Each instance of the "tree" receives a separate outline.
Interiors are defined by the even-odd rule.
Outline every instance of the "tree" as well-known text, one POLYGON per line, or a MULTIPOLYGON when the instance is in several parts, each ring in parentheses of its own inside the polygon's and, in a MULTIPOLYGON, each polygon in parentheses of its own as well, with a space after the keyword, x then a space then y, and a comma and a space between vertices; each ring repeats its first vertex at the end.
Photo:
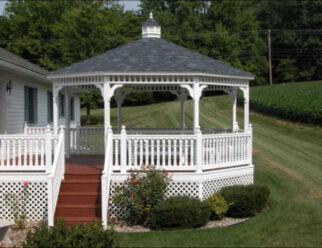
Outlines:
POLYGON ((141 0, 142 15, 145 16, 152 10, 157 20, 162 25, 162 36, 166 39, 214 58, 256 74, 256 84, 265 84, 268 71, 267 60, 265 55, 266 49, 265 43, 260 36, 259 27, 259 23, 256 19, 256 10, 250 2, 236 1, 161 1, 159 2, 155 1, 141 0))
POLYGON ((305 0, 299 0, 297 1, 266 1, 262 3, 258 3, 257 10, 258 8, 257 19, 260 21, 261 29, 272 29, 272 53, 273 73, 275 77, 275 82, 292 81, 304 81, 321 79, 322 75, 321 67, 322 61, 321 55, 322 49, 321 29, 322 25, 322 0, 311 1, 305 0))

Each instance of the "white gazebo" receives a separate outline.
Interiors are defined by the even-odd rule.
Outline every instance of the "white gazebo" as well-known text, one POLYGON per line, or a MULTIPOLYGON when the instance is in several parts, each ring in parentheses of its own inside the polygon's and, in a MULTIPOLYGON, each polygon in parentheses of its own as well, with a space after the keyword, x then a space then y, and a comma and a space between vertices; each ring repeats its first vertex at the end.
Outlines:
POLYGON ((60 92, 65 92, 66 106, 65 144, 67 158, 72 154, 105 152, 104 168, 102 172, 102 220, 106 224, 108 215, 121 215, 123 211, 112 204, 109 200, 115 186, 121 183, 127 178, 129 172, 140 168, 143 163, 154 165, 158 168, 169 171, 173 181, 168 190, 168 196, 180 194, 193 196, 204 199, 223 186, 253 183, 254 167, 252 163, 252 129, 249 123, 249 81, 254 79, 254 75, 182 47, 161 38, 161 26, 150 16, 149 20, 142 26, 142 38, 125 45, 51 73, 48 78, 53 82, 53 129, 54 135, 58 134, 58 96, 60 92), (128 127, 122 126, 121 107, 123 101, 127 94, 134 92, 170 92, 177 96, 181 104, 181 128, 150 128, 128 127), (84 127, 70 128, 69 109, 69 98, 73 94, 98 88, 101 92, 104 100, 104 128, 88 128, 84 127), (231 126, 224 129, 201 129, 199 122, 199 102, 203 92, 219 90, 229 93, 232 104, 232 121, 231 126), (244 127, 241 131, 236 120, 236 98, 238 89, 242 91, 244 98, 244 127), (187 128, 185 124, 184 104, 189 95, 193 101, 193 128, 187 128), (116 100, 118 109, 118 127, 111 128, 110 103, 113 96, 116 100))

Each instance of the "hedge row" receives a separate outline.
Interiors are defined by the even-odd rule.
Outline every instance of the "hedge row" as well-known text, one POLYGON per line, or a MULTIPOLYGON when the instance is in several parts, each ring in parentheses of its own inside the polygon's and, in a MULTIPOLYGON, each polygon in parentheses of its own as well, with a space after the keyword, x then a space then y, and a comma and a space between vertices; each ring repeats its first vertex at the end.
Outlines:
MULTIPOLYGON (((317 124, 322 124, 322 81, 317 82, 292 83, 269 86, 255 87, 250 89, 250 108, 260 112, 273 115, 288 120, 306 123, 317 124)), ((243 101, 242 94, 238 94, 238 103, 242 105, 243 101)))

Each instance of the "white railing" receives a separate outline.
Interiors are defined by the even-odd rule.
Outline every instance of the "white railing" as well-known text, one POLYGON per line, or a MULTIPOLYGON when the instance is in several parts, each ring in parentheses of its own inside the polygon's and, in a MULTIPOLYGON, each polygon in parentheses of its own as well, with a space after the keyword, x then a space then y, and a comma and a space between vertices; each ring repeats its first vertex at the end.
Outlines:
POLYGON ((123 173, 125 173, 129 170, 135 170, 140 169, 143 164, 155 166, 157 169, 172 170, 194 170, 196 165, 195 154, 194 156, 196 141, 196 137, 193 135, 126 135, 124 128, 120 135, 115 135, 113 139, 113 170, 119 170, 123 173))
POLYGON ((105 155, 104 168, 102 172, 101 181, 101 189, 102 195, 101 193, 102 201, 102 221, 105 228, 107 228, 107 223, 108 207, 109 207, 108 203, 110 191, 111 178, 112 172, 112 159, 113 155, 112 150, 113 137, 113 133, 111 128, 109 128, 107 134, 106 146, 105 155))
POLYGON ((80 130, 75 129, 71 129, 72 133, 73 131, 73 136, 71 132, 71 138, 73 142, 72 144, 71 142, 72 151, 82 153, 88 154, 93 153, 104 153, 104 128, 100 127, 82 127, 78 129, 80 130))
MULTIPOLYGON (((71 153, 82 154, 104 153, 104 127, 81 127, 78 125, 75 127, 70 127, 70 148, 71 153)), ((41 135, 45 133, 48 128, 52 131, 52 127, 39 127, 29 126, 25 125, 24 130, 24 135, 41 135)))
POLYGON ((48 177, 48 225, 53 227, 54 223, 54 216, 58 198, 60 189, 61 181, 63 180, 65 171, 65 155, 64 132, 62 128, 59 134, 59 140, 56 149, 53 165, 50 171, 47 171, 50 173, 48 177))
POLYGON ((251 156, 251 152, 250 147, 252 134, 250 131, 245 133, 233 133, 227 134, 205 135, 202 136, 202 160, 203 170, 211 169, 215 169, 225 167, 240 165, 250 163, 251 156))
POLYGON ((54 149, 58 142, 58 136, 52 135, 50 133, 42 135, 0 135, 0 171, 43 171, 47 169, 51 166, 54 153, 54 149))
POLYGON ((243 132, 216 134, 204 134, 198 129, 196 134, 156 135, 128 134, 124 127, 122 127, 121 133, 113 136, 112 149, 113 155, 112 159, 113 169, 116 172, 127 173, 132 170, 139 170, 143 164, 154 166, 158 169, 163 169, 169 171, 195 171, 199 173, 205 170, 210 170, 225 167, 243 165, 251 163, 251 155, 252 131, 243 132))

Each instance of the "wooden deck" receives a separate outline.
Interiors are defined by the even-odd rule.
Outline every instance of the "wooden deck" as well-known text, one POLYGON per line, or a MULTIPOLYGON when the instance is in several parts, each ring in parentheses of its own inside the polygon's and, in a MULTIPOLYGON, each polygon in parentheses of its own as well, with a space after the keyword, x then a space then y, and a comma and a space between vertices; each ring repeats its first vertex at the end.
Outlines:
POLYGON ((104 164, 104 155, 71 155, 70 159, 66 159, 65 172, 67 174, 88 174, 99 173, 103 170, 104 164))

